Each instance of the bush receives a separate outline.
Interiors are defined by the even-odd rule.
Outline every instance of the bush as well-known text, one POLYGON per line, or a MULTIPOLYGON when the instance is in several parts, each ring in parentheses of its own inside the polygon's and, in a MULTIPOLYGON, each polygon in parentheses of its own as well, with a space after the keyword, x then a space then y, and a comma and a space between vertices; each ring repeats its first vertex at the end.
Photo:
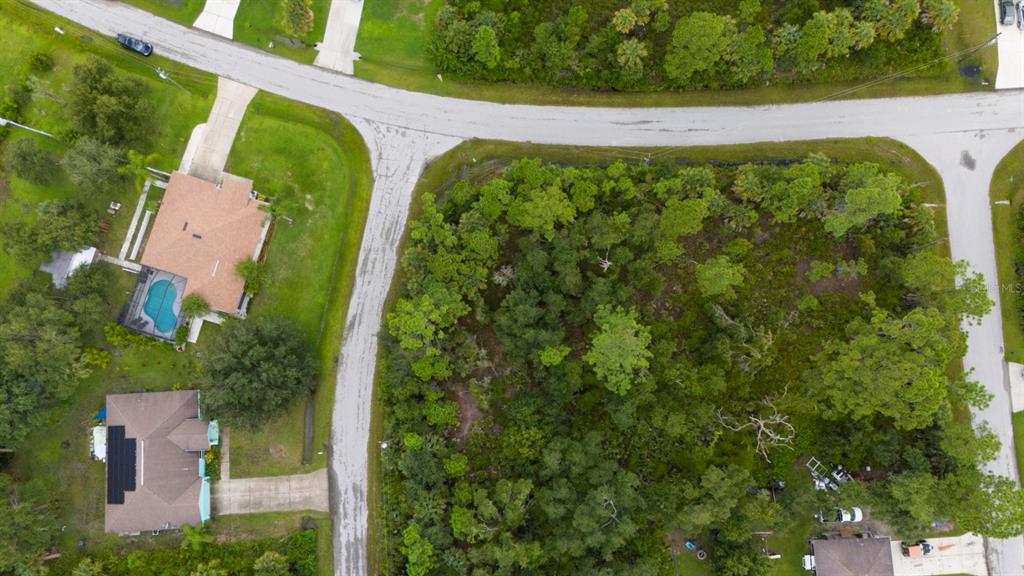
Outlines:
POLYGON ((36 52, 31 54, 28 60, 30 70, 37 73, 45 73, 51 71, 54 67, 54 62, 53 58, 49 53, 41 52, 36 52))
POLYGON ((142 348, 152 345, 155 341, 148 338, 142 335, 131 331, 119 324, 111 322, 104 325, 104 335, 107 342, 116 347, 121 349, 142 348))
POLYGON ((197 548, 179 548, 148 550, 137 550, 129 554, 118 555, 115 550, 106 551, 102 557, 103 572, 108 576, 162 576, 168 574, 189 574, 200 566, 216 562, 216 567, 234 576, 254 576, 260 573, 255 570, 256 562, 269 551, 285 556, 294 576, 312 576, 316 573, 317 557, 317 535, 315 530, 307 529, 292 533, 283 538, 241 541, 223 544, 205 544, 197 548))
POLYGON ((182 302, 182 312, 186 318, 190 320, 204 316, 210 312, 210 307, 203 297, 197 293, 192 293, 185 297, 182 302))
POLYGON ((304 36, 312 31, 314 23, 314 14, 310 6, 312 0, 283 0, 284 4, 284 12, 282 24, 286 32, 294 36, 304 36))
POLYGON ((7 168, 19 177, 33 183, 43 185, 53 181, 55 173, 56 164, 50 154, 38 146, 34 137, 27 137, 17 140, 9 145, 5 160, 7 168))
POLYGON ((235 270, 236 275, 245 280, 245 289, 247 293, 254 295, 259 292, 266 279, 266 273, 263 264, 250 258, 236 263, 235 270))

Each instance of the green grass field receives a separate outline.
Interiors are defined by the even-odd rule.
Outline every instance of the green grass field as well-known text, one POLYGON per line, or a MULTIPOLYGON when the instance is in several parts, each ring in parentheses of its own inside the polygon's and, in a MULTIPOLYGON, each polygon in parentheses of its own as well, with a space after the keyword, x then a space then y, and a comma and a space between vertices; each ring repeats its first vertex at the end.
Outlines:
MULTIPOLYGON (((722 146, 655 148, 599 148, 521 144, 501 141, 474 140, 466 142, 434 160, 425 170, 417 184, 410 209, 409 221, 415 220, 420 212, 420 199, 425 192, 439 193, 449 189, 462 179, 481 182, 495 176, 512 161, 526 157, 562 164, 584 165, 606 165, 620 159, 630 162, 670 162, 681 165, 715 163, 737 164, 755 161, 798 160, 814 152, 821 152, 836 160, 852 162, 872 161, 899 174, 908 181, 918 183, 926 202, 943 205, 945 192, 941 178, 931 165, 909 147, 897 141, 881 138, 864 138, 722 146)), ((380 573, 386 532, 383 523, 388 503, 383 499, 382 457, 386 457, 386 451, 374 449, 383 440, 383 408, 375 396, 369 445, 369 490, 367 495, 369 510, 369 564, 371 573, 380 573)), ((799 563, 815 525, 810 519, 793 524, 790 530, 774 536, 769 542, 769 548, 784 555, 774 566, 772 576, 799 576, 805 573, 799 563)), ((674 574, 689 576, 703 576, 711 574, 710 564, 684 552, 675 559, 673 566, 674 574)), ((392 282, 385 310, 396 297, 403 280, 400 266, 392 282)), ((939 236, 946 236, 946 221, 944 209, 939 207, 934 214, 939 236)), ((948 245, 942 245, 937 249, 948 254, 948 245)), ((401 254, 407 235, 398 249, 401 254)), ((804 474, 802 468, 793 474, 804 474)))
POLYGON ((122 0, 128 3, 178 23, 190 26, 202 11, 205 4, 205 0, 122 0))
POLYGON ((312 0, 311 6, 314 16, 314 25, 309 33, 299 38, 290 37, 285 31, 281 23, 281 7, 283 3, 279 0, 245 0, 240 5, 234 21, 234 39, 254 46, 268 52, 305 63, 312 63, 316 55, 315 44, 323 40, 330 0, 312 0))
POLYGON ((342 117, 260 93, 247 111, 229 158, 227 171, 254 179, 255 188, 271 202, 279 217, 267 249, 268 280, 262 292, 253 300, 250 315, 281 314, 295 321, 307 336, 309 347, 316 351, 319 380, 315 397, 313 459, 309 466, 302 466, 304 401, 296 402, 287 414, 253 434, 240 430, 232 436, 232 475, 236 477, 276 475, 307 471, 325 466, 335 381, 335 359, 339 350, 372 183, 367 152, 356 130, 342 117))
POLYGON ((1021 289, 1014 271, 1014 261, 1021 249, 1021 240, 1016 229, 1015 215, 1024 201, 1024 143, 1017 146, 1004 157, 994 172, 990 190, 993 230, 995 244, 1002 315, 1005 353, 1008 361, 1020 363, 1024 362, 1024 332, 1021 325, 1021 310, 1018 304, 1018 296, 1021 289), (1009 201, 1010 205, 995 203, 1009 201))
MULTIPOLYGON (((734 90, 683 92, 672 91, 621 93, 554 88, 540 85, 494 83, 438 78, 427 51, 435 15, 443 4, 443 0, 377 0, 365 4, 356 47, 362 58, 355 65, 356 75, 368 80, 411 90, 455 97, 505 102, 594 106, 685 106, 742 105, 810 101, 823 99, 863 84, 858 82, 806 83, 734 90)), ((996 70, 996 47, 990 46, 977 52, 963 63, 980 65, 980 72, 976 78, 967 78, 954 71, 938 76, 894 79, 847 94, 843 98, 889 97, 991 89, 996 70)), ((943 44, 948 54, 982 44, 996 33, 992 3, 957 0, 961 10, 959 22, 943 36, 943 44)))

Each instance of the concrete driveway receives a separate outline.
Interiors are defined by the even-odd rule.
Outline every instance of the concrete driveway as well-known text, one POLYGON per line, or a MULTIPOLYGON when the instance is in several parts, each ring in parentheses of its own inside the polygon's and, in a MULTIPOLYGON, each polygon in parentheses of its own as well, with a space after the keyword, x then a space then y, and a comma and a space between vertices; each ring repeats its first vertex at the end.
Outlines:
POLYGON ((300 475, 222 480, 213 484, 211 490, 214 512, 220 515, 271 512, 299 511, 303 510, 328 511, 328 494, 327 469, 321 469, 311 473, 300 475))
POLYGON ((236 134, 248 104, 258 91, 254 88, 222 77, 218 79, 217 95, 205 127, 194 131, 193 138, 198 138, 198 142, 190 141, 185 156, 188 160, 188 167, 183 158, 182 169, 191 175, 212 182, 217 182, 223 170, 236 134))
POLYGON ((241 0, 206 0, 203 10, 194 23, 195 27, 229 39, 233 38, 233 22, 241 0))
POLYGON ((315 60, 315 65, 349 74, 354 74, 354 61, 358 59, 358 54, 354 51, 363 5, 363 0, 332 0, 326 26, 324 41, 316 46, 319 53, 315 60))
POLYGON ((998 56, 998 67, 995 86, 998 89, 1008 89, 1024 87, 1024 33, 1015 25, 1002 25, 999 21, 999 0, 992 0, 995 8, 996 27, 995 32, 1000 34, 997 42, 998 56))
POLYGON ((958 537, 927 539, 934 549, 927 557, 907 558, 901 553, 901 541, 891 541, 894 576, 928 576, 953 575, 989 576, 986 561, 984 540, 979 536, 969 534, 958 537))

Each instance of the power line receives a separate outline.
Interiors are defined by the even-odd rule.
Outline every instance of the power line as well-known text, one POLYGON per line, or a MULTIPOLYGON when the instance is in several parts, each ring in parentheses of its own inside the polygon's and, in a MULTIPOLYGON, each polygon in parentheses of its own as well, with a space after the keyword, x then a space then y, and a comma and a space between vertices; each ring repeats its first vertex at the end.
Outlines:
POLYGON ((956 59, 979 50, 995 43, 1003 32, 999 32, 994 36, 979 45, 962 50, 949 55, 938 58, 926 63, 915 66, 847 89, 842 90, 819 99, 815 102, 820 102, 829 100, 843 96, 868 87, 873 86, 904 75, 923 69, 930 67, 941 62, 956 59))

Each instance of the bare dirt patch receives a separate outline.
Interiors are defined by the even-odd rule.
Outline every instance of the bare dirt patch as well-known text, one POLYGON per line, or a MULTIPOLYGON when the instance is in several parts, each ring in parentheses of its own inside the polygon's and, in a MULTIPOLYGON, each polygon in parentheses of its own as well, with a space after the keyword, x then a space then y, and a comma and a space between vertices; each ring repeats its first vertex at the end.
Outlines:
POLYGON ((267 449, 273 459, 278 460, 285 460, 288 456, 288 452, 285 446, 281 444, 273 444, 267 449))
POLYGON ((459 383, 453 391, 459 407, 460 415, 460 422, 457 437, 460 441, 464 441, 473 427, 476 421, 483 417, 483 413, 480 409, 475 399, 468 389, 468 386, 464 383, 459 383))

